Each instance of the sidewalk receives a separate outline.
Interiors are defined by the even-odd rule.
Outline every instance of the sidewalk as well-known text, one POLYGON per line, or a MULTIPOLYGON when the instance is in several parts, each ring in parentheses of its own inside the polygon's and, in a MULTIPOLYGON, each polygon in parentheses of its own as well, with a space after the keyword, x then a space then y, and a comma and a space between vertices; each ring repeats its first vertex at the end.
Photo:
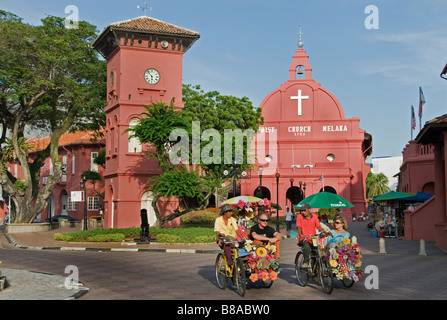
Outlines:
MULTIPOLYGON (((62 242, 54 240, 54 234, 60 232, 76 232, 74 228, 58 228, 47 232, 21 233, 6 235, 0 232, 0 246, 9 249, 32 250, 95 251, 150 252, 180 253, 195 254, 215 254, 219 251, 215 243, 201 244, 170 244, 153 242, 149 244, 127 243, 98 243, 76 242, 62 242)), ((75 299, 88 292, 88 288, 83 287, 81 283, 73 289, 67 290, 64 285, 65 277, 55 275, 33 272, 25 270, 9 269, 0 268, 3 275, 7 277, 10 286, 4 290, 0 292, 0 300, 68 300, 75 299)), ((348 224, 351 235, 357 237, 357 241, 362 249, 362 254, 384 255, 379 253, 379 238, 373 238, 366 228, 366 222, 356 222, 348 224)), ((386 238, 385 245, 387 255, 419 255, 419 241, 410 241, 386 238)), ((445 252, 435 246, 435 242, 425 242, 425 250, 428 256, 446 256, 445 252)), ((284 240, 284 252, 290 247, 292 251, 296 251, 296 240, 288 238, 284 240)), ((286 231, 281 229, 281 233, 285 236, 286 231)))

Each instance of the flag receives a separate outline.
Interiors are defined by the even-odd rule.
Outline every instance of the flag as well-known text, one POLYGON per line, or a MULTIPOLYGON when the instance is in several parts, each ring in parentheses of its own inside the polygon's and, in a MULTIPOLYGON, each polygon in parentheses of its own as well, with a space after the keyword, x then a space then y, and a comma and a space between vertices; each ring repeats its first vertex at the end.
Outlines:
POLYGON ((316 181, 322 181, 324 179, 323 174, 318 178, 313 180, 316 181))
POLYGON ((411 106, 411 125, 412 129, 415 129, 416 127, 416 120, 415 115, 414 108, 415 107, 411 106))
POLYGON ((426 102, 425 99, 423 92, 421 87, 418 89, 420 89, 419 106, 419 118, 422 118, 422 107, 425 103, 426 102))

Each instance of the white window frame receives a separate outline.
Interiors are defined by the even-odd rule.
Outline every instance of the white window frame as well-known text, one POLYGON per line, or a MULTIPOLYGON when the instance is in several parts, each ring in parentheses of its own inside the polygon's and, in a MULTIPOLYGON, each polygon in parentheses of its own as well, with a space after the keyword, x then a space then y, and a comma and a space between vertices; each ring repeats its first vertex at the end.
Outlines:
MULTIPOLYGON (((137 137, 133 137, 129 139, 128 140, 128 152, 131 153, 141 153, 142 151, 142 145, 137 137)), ((129 123, 129 128, 133 128, 134 127, 139 123, 140 119, 136 118, 132 118, 129 123)))
POLYGON ((71 201, 71 197, 68 197, 68 211, 76 211, 77 209, 76 204, 77 206, 77 202, 75 202, 71 201))
POLYGON ((95 211, 99 210, 99 197, 97 196, 90 196, 88 197, 87 206, 87 210, 90 211, 95 211))
POLYGON ((76 157, 73 153, 72 158, 72 174, 75 174, 75 161, 76 157))
POLYGON ((95 164, 94 161, 95 158, 98 157, 98 152, 91 152, 91 171, 99 172, 98 171, 98 164, 95 164))

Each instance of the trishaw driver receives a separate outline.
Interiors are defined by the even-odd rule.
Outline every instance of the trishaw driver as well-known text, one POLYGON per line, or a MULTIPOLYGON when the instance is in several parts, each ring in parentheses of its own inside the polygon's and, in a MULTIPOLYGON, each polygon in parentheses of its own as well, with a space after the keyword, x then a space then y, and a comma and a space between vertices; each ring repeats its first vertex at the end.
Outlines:
MULTIPOLYGON (((229 204, 224 204, 221 209, 219 216, 215 221, 214 230, 216 233, 217 241, 216 241, 220 248, 222 245, 222 240, 219 236, 219 234, 224 234, 226 238, 234 241, 237 235, 243 239, 244 235, 239 230, 237 225, 237 221, 232 215, 233 209, 229 204)), ((232 260, 231 253, 231 247, 225 245, 223 249, 227 259, 229 265, 232 260)))
POLYGON ((281 234, 274 229, 268 225, 268 215, 265 213, 261 213, 258 217, 258 224, 251 227, 250 232, 250 236, 253 241, 253 244, 259 244, 261 243, 266 244, 271 243, 275 244, 277 249, 275 252, 275 257, 278 258, 280 257, 280 253, 279 248, 280 244, 281 234))
POLYGON ((309 203, 303 203, 301 207, 304 211, 299 215, 298 215, 296 224, 300 241, 299 240, 299 245, 302 246, 304 257, 302 268, 307 268, 310 259, 311 251, 311 243, 312 239, 307 239, 304 237, 316 234, 316 229, 328 235, 331 233, 327 233, 321 226, 317 216, 310 212, 310 207, 309 203))

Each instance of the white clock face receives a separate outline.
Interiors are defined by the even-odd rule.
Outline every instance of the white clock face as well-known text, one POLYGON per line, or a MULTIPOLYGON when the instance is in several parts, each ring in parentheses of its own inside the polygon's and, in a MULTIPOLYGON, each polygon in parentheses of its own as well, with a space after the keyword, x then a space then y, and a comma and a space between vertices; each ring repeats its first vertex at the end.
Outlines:
POLYGON ((160 79, 160 75, 158 71, 156 69, 150 68, 145 71, 144 76, 145 81, 149 84, 156 84, 158 83, 160 79))

